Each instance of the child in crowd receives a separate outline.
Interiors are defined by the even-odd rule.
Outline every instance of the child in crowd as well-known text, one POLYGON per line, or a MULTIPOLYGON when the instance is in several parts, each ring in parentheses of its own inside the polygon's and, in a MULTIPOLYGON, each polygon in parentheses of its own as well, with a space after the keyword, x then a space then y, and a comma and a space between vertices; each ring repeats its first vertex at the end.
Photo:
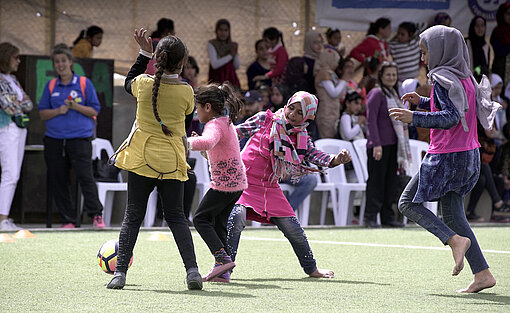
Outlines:
POLYGON ((321 138, 335 138, 335 123, 340 117, 340 100, 347 88, 347 82, 339 79, 335 71, 337 67, 340 57, 338 53, 331 49, 326 49, 321 52, 315 67, 315 83, 318 97, 320 101, 320 105, 318 108, 316 124, 321 138))
POLYGON ((349 90, 346 95, 344 101, 344 110, 340 118, 337 123, 337 133, 339 138, 343 140, 352 141, 357 139, 361 139, 365 138, 364 129, 366 124, 366 120, 365 116, 359 114, 362 108, 362 99, 361 95, 357 92, 353 90, 349 90))
POLYGON ((209 72, 209 81, 211 82, 222 83, 226 81, 230 82, 234 86, 240 87, 239 80, 235 71, 240 65, 238 50, 238 43, 231 41, 231 31, 230 22, 224 18, 217 21, 215 29, 216 37, 208 42, 208 53, 210 61, 209 72))
POLYGON ((128 171, 128 202, 119 236, 119 245, 116 270, 113 278, 106 287, 110 289, 121 289, 125 286, 129 260, 131 259, 141 223, 144 219, 148 197, 156 186, 162 200, 164 217, 171 230, 187 272, 187 289, 202 289, 202 278, 198 270, 191 233, 183 209, 183 198, 184 182, 188 179, 185 147, 183 137, 192 120, 194 107, 194 90, 187 84, 179 80, 178 76, 182 71, 187 55, 187 48, 181 40, 174 36, 168 36, 161 39, 158 44, 155 53, 157 71, 154 77, 143 74, 152 55, 152 39, 145 37, 146 31, 142 28, 135 31, 134 37, 141 49, 137 59, 126 77, 125 88, 127 92, 137 98, 137 108, 136 121, 129 136, 120 147, 114 156, 116 166, 128 171))
MULTIPOLYGON (((306 127, 309 121, 314 119, 318 101, 315 96, 305 92, 297 92, 289 100, 286 106, 275 113, 270 111, 260 112, 244 123, 237 126, 238 135, 242 138, 251 137, 249 143, 243 150, 241 156, 247 170, 248 188, 244 191, 229 217, 228 225, 227 250, 233 261, 237 253, 241 232, 245 228, 247 219, 265 223, 275 224, 289 240, 305 273, 312 277, 322 277, 329 278, 334 276, 333 271, 317 269, 315 260, 304 231, 300 225, 291 206, 285 197, 278 183, 278 179, 285 179, 291 176, 295 182, 305 174, 317 171, 305 165, 305 160, 319 166, 332 167, 351 161, 349 152, 345 150, 336 155, 327 154, 316 149, 307 134, 306 127)), ((223 274, 225 280, 230 279, 230 272, 223 274)))
POLYGON ((345 53, 345 47, 341 42, 342 37, 340 29, 336 29, 328 28, 326 32, 326 38, 327 42, 324 47, 326 49, 328 48, 337 51, 341 57, 343 57, 345 53))
POLYGON ((375 23, 371 23, 365 39, 351 51, 350 55, 363 64, 370 57, 378 59, 381 63, 384 61, 389 59, 389 54, 387 41, 391 34, 391 21, 386 18, 378 18, 375 23))
POLYGON ((354 70, 355 66, 353 61, 351 57, 344 58, 342 56, 335 71, 339 79, 346 81, 348 86, 348 90, 353 90, 357 92, 361 95, 362 99, 362 104, 363 106, 361 111, 363 114, 365 110, 366 98, 366 91, 364 87, 362 89, 354 79, 354 70))
POLYGON ((256 59, 248 68, 246 72, 247 77, 248 81, 248 86, 250 90, 256 89, 258 87, 262 84, 270 86, 272 84, 270 79, 259 81, 253 81, 254 77, 265 74, 270 71, 271 67, 269 61, 269 56, 268 47, 266 43, 263 39, 260 39, 255 43, 256 59))
POLYGON ((418 174, 413 177, 402 194, 399 203, 399 210, 406 216, 426 229, 451 248, 455 264, 452 275, 458 275, 464 267, 464 256, 468 261, 475 278, 468 287, 458 292, 475 293, 495 285, 496 281, 492 274, 466 218, 464 207, 464 197, 477 182, 480 170, 479 144, 477 140, 477 116, 484 129, 492 129, 495 112, 502 107, 493 103, 480 92, 479 87, 470 71, 467 47, 461 33, 457 29, 443 26, 434 26, 420 34, 420 47, 422 54, 422 61, 428 66, 429 72, 428 77, 434 83, 430 98, 420 97, 416 92, 403 95, 402 100, 428 108, 433 112, 422 112, 396 108, 390 109, 390 116, 397 120, 407 123, 412 123, 419 127, 430 128, 430 146, 423 160, 418 174), (434 214, 423 206, 423 202, 437 200, 441 201, 443 222, 434 214))
POLYGON ((215 258, 215 265, 208 274, 203 277, 203 281, 216 281, 216 277, 232 269, 235 265, 225 250, 227 238, 227 232, 226 227, 228 218, 233 207, 247 185, 245 170, 240 154, 240 149, 235 128, 232 123, 236 121, 241 104, 241 100, 235 96, 228 84, 219 85, 215 84, 199 87, 196 93, 197 113, 201 123, 206 123, 201 137, 195 134, 188 141, 188 146, 190 150, 206 151, 208 156, 211 178, 210 188, 201 201, 193 218, 193 222, 197 230, 215 258))
POLYGON ((198 86, 198 80, 199 68, 197 63, 194 57, 189 55, 186 63, 183 68, 183 70, 181 76, 182 81, 184 81, 194 88, 198 86))
POLYGON ((264 30, 263 35, 263 39, 266 43, 269 49, 270 57, 269 62, 271 67, 270 71, 263 75, 259 75, 254 77, 253 81, 261 81, 271 79, 273 86, 281 82, 284 71, 288 61, 288 54, 285 48, 283 40, 283 33, 274 27, 271 27, 264 30))
POLYGON ((418 31, 416 24, 409 22, 403 22, 398 27, 397 34, 393 40, 389 42, 389 51, 395 63, 397 63, 399 76, 399 80, 402 82, 406 79, 418 77, 420 66, 420 55, 418 31))
POLYGON ((93 48, 101 46, 103 35, 103 29, 97 26, 93 25, 81 31, 79 35, 73 43, 72 53, 73 57, 82 58, 88 58, 92 57, 93 48))
POLYGON ((291 91, 289 87, 287 85, 283 84, 277 84, 271 88, 270 104, 270 108, 269 109, 273 112, 275 112, 284 107, 284 106, 291 95, 291 91))
POLYGON ((257 90, 259 91, 262 96, 262 106, 265 110, 269 108, 270 106, 271 89, 268 85, 262 84, 257 90))
MULTIPOLYGON (((242 116, 238 119, 237 125, 243 123, 248 119, 259 112, 263 110, 264 106, 263 105, 263 98, 260 92, 256 90, 250 90, 245 93, 244 98, 244 103, 242 111, 242 116)), ((249 138, 244 138, 239 140, 239 144, 241 151, 245 145, 249 138)))
MULTIPOLYGON (((172 19, 164 18, 160 18, 157 23, 157 29, 152 32, 150 36, 152 40, 153 50, 155 50, 160 39, 168 35, 175 35, 174 23, 172 19)), ((147 74, 154 75, 156 71, 155 65, 156 61, 153 59, 151 59, 148 64, 147 68, 145 72, 147 74)))

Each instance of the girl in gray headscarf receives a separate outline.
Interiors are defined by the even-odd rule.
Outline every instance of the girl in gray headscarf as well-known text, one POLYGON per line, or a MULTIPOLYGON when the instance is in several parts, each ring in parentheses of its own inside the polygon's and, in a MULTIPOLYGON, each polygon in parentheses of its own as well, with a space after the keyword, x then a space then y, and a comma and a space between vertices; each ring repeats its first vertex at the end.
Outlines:
POLYGON ((457 292, 477 292, 494 286, 496 282, 483 255, 464 213, 464 197, 477 182, 480 169, 479 143, 477 139, 477 115, 483 127, 488 129, 492 128, 494 116, 501 105, 490 101, 490 84, 485 76, 479 86, 470 72, 468 50, 462 35, 457 29, 438 25, 428 29, 420 35, 420 48, 422 52, 422 59, 429 69, 428 77, 433 84, 430 98, 421 97, 415 92, 405 94, 401 99, 428 109, 432 112, 421 112, 395 108, 390 110, 390 116, 403 122, 412 123, 418 127, 430 128, 430 145, 427 153, 422 162, 419 173, 411 179, 401 196, 398 209, 406 216, 428 230, 451 248, 455 264, 452 275, 458 275, 463 268, 465 255, 475 279, 465 288, 457 292), (443 221, 423 206, 423 202, 434 201, 441 200, 443 221))

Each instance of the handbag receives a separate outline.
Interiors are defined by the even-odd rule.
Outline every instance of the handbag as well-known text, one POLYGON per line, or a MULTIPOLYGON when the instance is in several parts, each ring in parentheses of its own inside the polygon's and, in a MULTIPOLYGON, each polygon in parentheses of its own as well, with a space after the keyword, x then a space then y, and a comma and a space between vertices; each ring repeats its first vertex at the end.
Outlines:
POLYGON ((97 158, 92 161, 93 171, 93 175, 95 180, 101 182, 119 182, 118 176, 120 169, 115 166, 108 163, 108 159, 99 159, 97 158))
POLYGON ((23 114, 18 114, 11 116, 12 121, 20 128, 28 128, 30 121, 30 119, 27 114, 21 113, 23 114))

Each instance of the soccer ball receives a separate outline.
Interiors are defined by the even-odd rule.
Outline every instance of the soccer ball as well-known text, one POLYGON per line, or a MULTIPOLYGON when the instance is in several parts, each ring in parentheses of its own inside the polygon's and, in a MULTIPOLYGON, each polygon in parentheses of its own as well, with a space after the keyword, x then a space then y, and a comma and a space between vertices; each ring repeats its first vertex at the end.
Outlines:
MULTIPOLYGON (((114 239, 106 242, 102 244, 98 252, 97 257, 98 263, 102 270, 106 273, 113 275, 115 271, 117 262, 118 246, 118 239, 114 239)), ((133 261, 133 257, 131 257, 128 267, 129 268, 133 261)))

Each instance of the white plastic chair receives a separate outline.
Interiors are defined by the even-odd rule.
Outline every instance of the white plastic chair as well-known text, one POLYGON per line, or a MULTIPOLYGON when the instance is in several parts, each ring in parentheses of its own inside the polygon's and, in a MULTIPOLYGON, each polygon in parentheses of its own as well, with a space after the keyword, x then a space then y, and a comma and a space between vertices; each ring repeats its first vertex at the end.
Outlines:
MULTIPOLYGON (((296 211, 296 214, 301 226, 308 226, 309 220, 310 207, 311 195, 308 195, 303 201, 296 211)), ((291 184, 284 183, 280 183, 279 185, 283 192, 288 192, 286 193, 290 194, 294 191, 295 187, 291 184)))
POLYGON ((363 193, 361 203, 361 210, 364 211, 366 199, 364 195, 366 188, 366 184, 364 181, 363 171, 355 150, 351 142, 337 139, 320 139, 314 142, 315 146, 321 151, 332 154, 338 154, 343 148, 349 151, 352 157, 352 162, 357 180, 358 182, 354 183, 348 182, 343 164, 327 170, 327 175, 325 175, 326 182, 334 184, 338 193, 339 208, 335 215, 335 225, 342 226, 347 225, 348 216, 353 216, 353 203, 354 197, 351 196, 351 192, 360 191, 363 193))
MULTIPOLYGON (((429 145, 427 142, 411 139, 409 141, 410 143, 412 159, 411 168, 411 176, 416 175, 419 171, 422 160, 428 149, 429 145)), ((422 204, 437 216, 438 210, 438 201, 434 202, 426 202, 422 204)), ((406 223, 408 219, 404 218, 404 223, 406 223)))
MULTIPOLYGON (((119 172, 118 178, 118 182, 96 182, 99 200, 103 206, 103 216, 105 225, 110 226, 111 221, 114 192, 117 191, 127 191, 127 183, 123 181, 122 176, 119 172)), ((108 140, 100 138, 95 138, 92 142, 92 159, 101 159, 101 154, 104 149, 109 157, 113 156, 114 151, 112 145, 108 140)), ((144 224, 145 227, 149 227, 153 224, 156 207, 157 194, 155 189, 150 195, 148 203, 147 212, 144 224), (151 219, 149 214, 153 214, 151 219)))
POLYGON ((201 155, 200 151, 189 151, 189 158, 196 159, 194 170, 197 180, 196 189, 199 193, 198 201, 200 202, 209 189, 210 185, 210 178, 208 160, 201 155))

